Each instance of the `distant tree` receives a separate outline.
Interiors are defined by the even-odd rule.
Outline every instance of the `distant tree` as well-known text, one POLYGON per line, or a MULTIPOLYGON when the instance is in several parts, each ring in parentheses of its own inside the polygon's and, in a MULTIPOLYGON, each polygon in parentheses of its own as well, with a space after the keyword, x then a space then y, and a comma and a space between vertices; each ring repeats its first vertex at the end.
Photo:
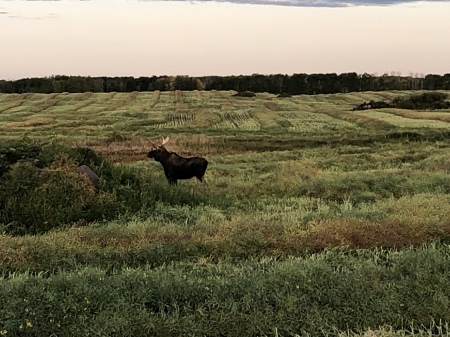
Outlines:
POLYGON ((73 93, 78 92, 85 92, 90 91, 90 88, 87 83, 87 79, 86 77, 76 76, 71 76, 64 82, 63 86, 65 91, 73 93))
POLYGON ((65 87, 69 77, 67 76, 54 76, 51 81, 52 83, 52 92, 55 93, 60 93, 65 91, 65 87))
POLYGON ((267 78, 268 77, 263 75, 257 74, 253 74, 249 79, 249 83, 248 87, 250 91, 255 92, 268 92, 267 78))
POLYGON ((151 83, 151 79, 148 77, 140 77, 136 79, 135 80, 136 86, 136 90, 139 91, 147 91, 151 83))
POLYGON ((39 80, 39 91, 37 92, 49 94, 47 93, 52 93, 52 82, 50 78, 43 78, 39 80))
POLYGON ((443 77, 439 75, 431 74, 427 75, 426 74, 424 81, 424 89, 429 90, 436 90, 443 89, 444 85, 443 77))
POLYGON ((283 84, 287 75, 278 74, 276 75, 270 75, 268 79, 267 86, 268 86, 267 91, 270 93, 275 94, 279 94, 283 93, 283 84))
POLYGON ((321 94, 323 93, 324 75, 325 74, 311 74, 307 76, 307 80, 309 85, 309 94, 321 94))
POLYGON ((338 76, 340 84, 341 84, 341 92, 345 93, 350 92, 356 92, 360 90, 360 80, 357 74, 358 73, 352 72, 354 73, 345 73, 341 74, 338 76))
POLYGON ((0 80, 0 93, 13 93, 15 88, 15 85, 13 81, 0 80))
POLYGON ((124 90, 124 84, 122 81, 119 77, 106 77, 103 82, 104 92, 123 92, 124 90))
POLYGON ((366 73, 360 75, 353 72, 339 74, 333 73, 300 74, 286 75, 281 74, 271 75, 264 75, 260 74, 232 76, 214 76, 192 77, 185 75, 174 76, 130 77, 92 77, 59 75, 42 78, 26 78, 13 81, 0 80, 0 93, 14 93, 37 92, 46 93, 67 91, 72 92, 84 92, 88 91, 95 92, 125 92, 155 90, 165 91, 170 90, 234 90, 240 92, 246 91, 259 92, 267 92, 275 94, 283 93, 292 95, 332 93, 362 91, 402 90, 416 90, 420 89, 433 90, 450 90, 450 74, 440 75, 430 74, 425 76, 417 74, 408 76, 401 76, 395 71, 390 75, 386 73, 381 76, 374 74, 370 75, 366 73))
POLYGON ((309 77, 307 74, 293 74, 293 75, 286 78, 284 78, 282 90, 282 92, 288 93, 292 95, 304 94, 308 94, 310 90, 309 77))
POLYGON ((98 77, 96 78, 89 77, 87 78, 86 79, 87 91, 96 92, 102 92, 103 90, 103 79, 98 77))
POLYGON ((162 77, 157 79, 153 82, 153 86, 154 90, 163 91, 168 90, 166 89, 168 86, 168 82, 166 77, 162 77))
POLYGON ((446 73, 448 74, 443 75, 443 78, 442 89, 446 90, 450 90, 450 73, 446 73))
POLYGON ((189 91, 196 90, 197 88, 197 83, 196 78, 191 77, 187 76, 176 76, 174 80, 174 82, 173 86, 174 90, 184 90, 189 91))
POLYGON ((125 91, 128 92, 132 92, 137 90, 136 82, 135 81, 133 77, 128 77, 126 80, 125 91))
POLYGON ((336 93, 341 92, 343 91, 342 86, 340 82, 340 79, 336 73, 330 73, 326 74, 323 74, 319 77, 321 77, 322 84, 322 93, 325 94, 336 93))
POLYGON ((359 76, 359 91, 373 91, 375 90, 375 86, 374 81, 376 77, 374 77, 367 73, 365 73, 359 76))

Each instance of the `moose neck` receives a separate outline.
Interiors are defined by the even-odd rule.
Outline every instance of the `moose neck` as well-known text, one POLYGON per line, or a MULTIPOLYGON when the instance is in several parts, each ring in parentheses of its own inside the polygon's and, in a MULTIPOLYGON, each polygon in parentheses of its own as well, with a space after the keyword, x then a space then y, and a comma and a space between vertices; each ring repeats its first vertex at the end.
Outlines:
POLYGON ((169 158, 169 152, 164 148, 161 149, 160 159, 160 163, 164 165, 168 160, 169 158))

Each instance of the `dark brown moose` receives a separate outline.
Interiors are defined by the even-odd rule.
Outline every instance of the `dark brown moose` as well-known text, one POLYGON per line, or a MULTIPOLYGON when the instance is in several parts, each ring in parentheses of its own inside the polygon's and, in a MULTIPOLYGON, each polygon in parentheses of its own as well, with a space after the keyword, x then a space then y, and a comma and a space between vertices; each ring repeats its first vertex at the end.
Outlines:
POLYGON ((165 149, 165 145, 169 141, 169 137, 164 138, 159 146, 152 143, 153 149, 148 153, 147 158, 153 158, 155 161, 160 162, 163 167, 165 175, 169 183, 173 185, 177 185, 177 180, 184 179, 189 179, 196 177, 198 180, 206 185, 204 177, 208 165, 208 161, 204 158, 200 157, 182 157, 173 152, 170 152, 165 149))

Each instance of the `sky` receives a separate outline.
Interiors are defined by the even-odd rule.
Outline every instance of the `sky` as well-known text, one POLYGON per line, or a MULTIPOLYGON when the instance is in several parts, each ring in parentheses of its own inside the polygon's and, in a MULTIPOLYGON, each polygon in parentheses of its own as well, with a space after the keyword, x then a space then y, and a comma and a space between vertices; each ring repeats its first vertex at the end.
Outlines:
POLYGON ((232 75, 314 73, 338 73, 352 72, 380 75, 385 73, 409 76, 450 73, 450 44, 447 39, 450 34, 450 1, 364 0, 234 0, 224 1, 202 0, 195 1, 151 0, 0 0, 0 79, 12 80, 31 77, 47 77, 56 75, 105 76, 149 76, 174 75, 203 76, 212 75, 227 76, 232 75))

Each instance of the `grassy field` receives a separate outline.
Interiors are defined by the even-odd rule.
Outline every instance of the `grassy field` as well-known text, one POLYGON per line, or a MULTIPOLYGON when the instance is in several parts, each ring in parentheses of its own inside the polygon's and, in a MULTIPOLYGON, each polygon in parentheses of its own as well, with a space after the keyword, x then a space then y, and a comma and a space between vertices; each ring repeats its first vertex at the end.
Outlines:
POLYGON ((279 98, 263 92, 251 98, 234 97, 231 91, 157 92, 55 94, 0 94, 0 139, 3 145, 15 142, 89 147, 111 162, 115 169, 136 179, 136 183, 122 182, 114 175, 102 175, 100 192, 98 206, 126 195, 121 202, 134 211, 117 212, 116 216, 88 222, 62 223, 58 229, 27 235, 11 235, 8 223, 0 223, 0 275, 0 336, 365 336, 449 336, 450 310, 450 110, 418 111, 391 109, 352 111, 353 107, 365 101, 390 100, 413 92, 372 92, 279 98), (160 164, 145 158, 151 143, 164 136, 172 137, 167 148, 182 155, 201 155, 208 159, 207 190, 195 180, 180 181, 177 187, 168 186, 160 164))

